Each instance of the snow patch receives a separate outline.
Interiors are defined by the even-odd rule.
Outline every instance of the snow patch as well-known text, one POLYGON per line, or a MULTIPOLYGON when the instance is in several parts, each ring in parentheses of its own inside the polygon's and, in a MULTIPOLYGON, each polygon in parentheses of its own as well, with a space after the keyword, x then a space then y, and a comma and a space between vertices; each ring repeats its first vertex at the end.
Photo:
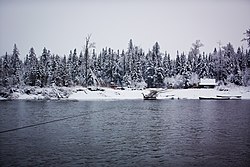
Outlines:
MULTIPOLYGON (((96 90, 90 89, 83 87, 72 87, 71 88, 65 87, 50 87, 52 88, 27 87, 17 90, 17 89, 13 92, 9 94, 7 98, 3 97, 0 97, 0 100, 13 99, 38 100, 58 99, 75 100, 114 100, 137 99, 143 99, 143 94, 147 94, 153 89, 146 89, 142 90, 127 88, 123 90, 114 89, 110 88, 100 88, 96 90)), ((242 87, 231 85, 226 86, 228 87, 222 86, 211 89, 156 89, 160 92, 157 99, 199 99, 199 97, 216 97, 217 95, 224 96, 240 96, 244 99, 250 99, 250 87, 242 87)))

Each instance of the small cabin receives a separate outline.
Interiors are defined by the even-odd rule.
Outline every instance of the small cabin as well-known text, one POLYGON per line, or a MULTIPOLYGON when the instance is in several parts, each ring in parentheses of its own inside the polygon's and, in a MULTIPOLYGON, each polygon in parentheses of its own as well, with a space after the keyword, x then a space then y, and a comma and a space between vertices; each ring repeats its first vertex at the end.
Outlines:
POLYGON ((199 88, 215 88, 216 85, 217 87, 216 80, 214 79, 200 79, 199 86, 199 88))

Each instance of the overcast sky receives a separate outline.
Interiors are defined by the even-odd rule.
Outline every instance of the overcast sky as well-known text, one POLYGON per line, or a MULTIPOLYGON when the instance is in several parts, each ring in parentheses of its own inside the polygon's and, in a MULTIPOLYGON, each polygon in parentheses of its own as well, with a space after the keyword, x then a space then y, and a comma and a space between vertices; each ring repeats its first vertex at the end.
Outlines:
POLYGON ((120 49, 127 49, 129 39, 133 39, 134 44, 141 47, 146 51, 152 47, 156 41, 158 41, 162 52, 166 51, 175 57, 177 50, 187 53, 190 49, 192 43, 198 39, 205 45, 201 50, 207 52, 212 52, 214 48, 218 46, 217 42, 220 41, 224 45, 231 41, 235 49, 243 45, 246 49, 246 43, 240 41, 244 37, 243 33, 250 28, 250 0, 67 0, 0 0, 0 55, 4 55, 6 51, 11 53, 15 42, 20 51, 22 58, 28 53, 30 48, 34 47, 37 55, 41 55, 44 46, 53 53, 61 55, 68 54, 70 50, 77 49, 78 53, 82 48, 86 36, 91 33, 92 37, 91 40, 96 43, 96 48, 98 53, 103 47, 110 47, 115 50, 120 49))

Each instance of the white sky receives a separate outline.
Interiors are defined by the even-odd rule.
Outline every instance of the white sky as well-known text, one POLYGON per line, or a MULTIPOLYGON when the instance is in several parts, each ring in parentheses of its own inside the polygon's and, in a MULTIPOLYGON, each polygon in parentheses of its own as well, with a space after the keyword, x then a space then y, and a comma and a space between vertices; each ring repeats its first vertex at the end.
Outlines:
POLYGON ((44 46, 53 53, 63 56, 64 54, 68 55, 69 51, 76 48, 78 53, 82 48, 86 36, 91 33, 92 35, 92 41, 96 43, 97 53, 106 46, 115 49, 127 49, 129 39, 133 39, 133 43, 143 48, 146 52, 153 47, 154 43, 158 40, 162 52, 166 51, 175 57, 177 50, 187 53, 190 49, 192 43, 198 39, 205 45, 201 50, 207 52, 212 52, 214 48, 218 46, 217 42, 220 40, 224 45, 231 41, 235 49, 243 45, 246 49, 246 43, 240 41, 244 37, 243 33, 250 28, 250 0, 67 0, 0 0, 0 55, 4 55, 6 51, 11 54, 13 48, 13 44, 16 43, 23 58, 28 53, 30 48, 34 47, 37 55, 41 55, 44 46))

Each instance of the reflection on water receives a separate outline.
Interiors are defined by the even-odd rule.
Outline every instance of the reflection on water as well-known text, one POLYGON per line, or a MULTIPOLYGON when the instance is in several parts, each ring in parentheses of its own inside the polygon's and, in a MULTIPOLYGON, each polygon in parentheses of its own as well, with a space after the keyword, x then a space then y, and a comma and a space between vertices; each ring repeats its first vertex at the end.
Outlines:
POLYGON ((248 166, 250 163, 250 134, 249 130, 250 124, 250 101, 245 100, 237 101, 210 101, 188 100, 161 100, 153 101, 131 100, 125 100, 123 101, 88 101, 84 102, 58 101, 8 101, 0 102, 1 109, 0 116, 0 131, 33 125, 38 125, 36 126, 4 133, 0 133, 0 165, 3 166, 248 166), (61 118, 68 118, 70 119, 60 120, 61 118), (50 122, 54 120, 59 120, 56 122, 50 122), (49 122, 45 124, 39 123, 49 122))

